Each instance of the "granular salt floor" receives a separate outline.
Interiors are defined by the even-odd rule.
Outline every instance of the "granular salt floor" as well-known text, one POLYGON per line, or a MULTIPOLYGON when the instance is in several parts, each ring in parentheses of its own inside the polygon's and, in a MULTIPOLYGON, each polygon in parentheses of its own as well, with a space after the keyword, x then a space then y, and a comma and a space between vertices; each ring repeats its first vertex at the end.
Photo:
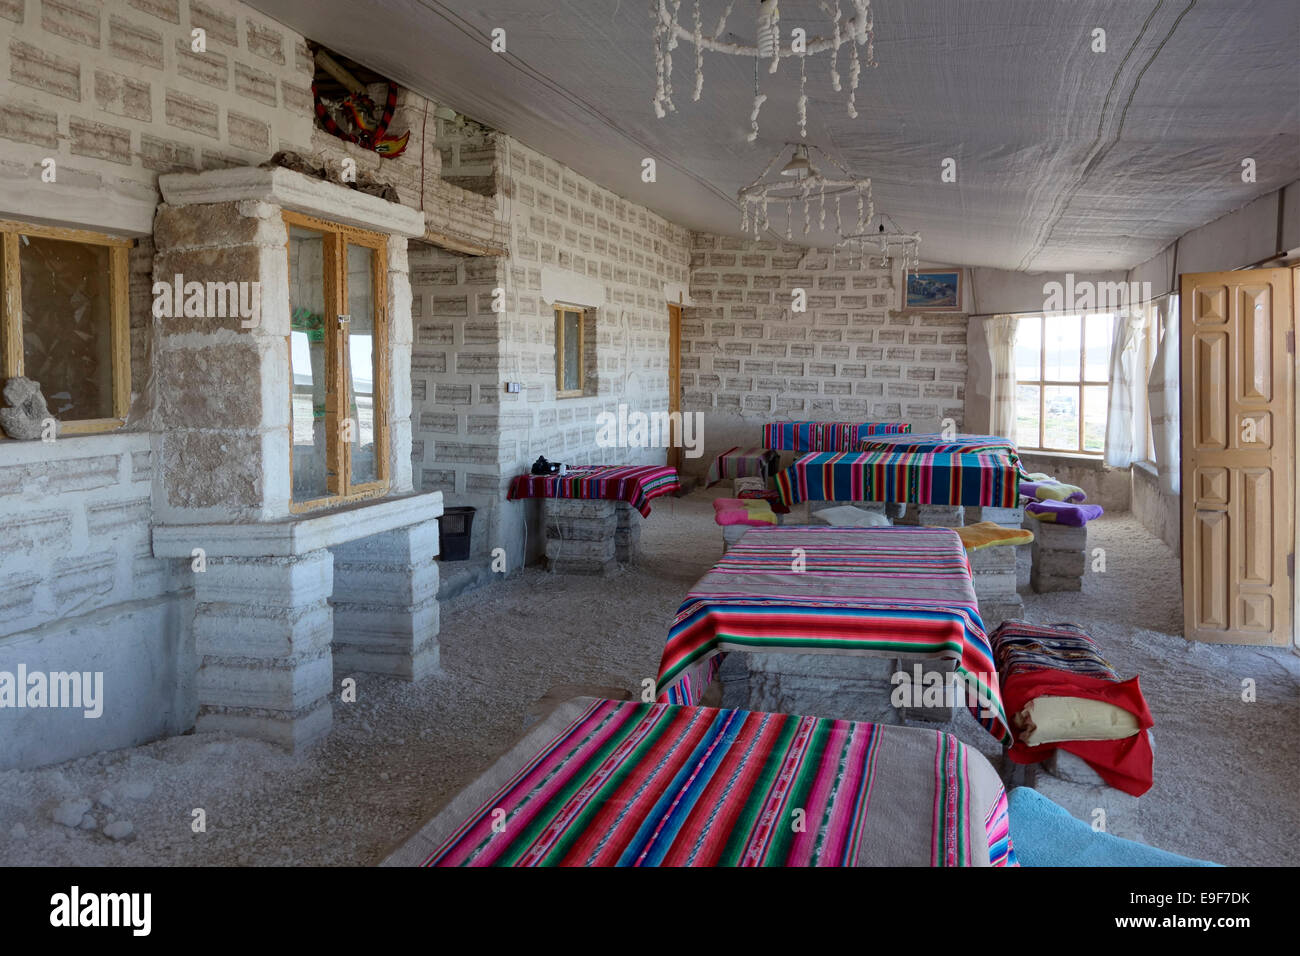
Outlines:
MULTIPOLYGON (((642 679, 654 676, 669 622, 685 592, 722 552, 707 492, 659 500, 643 528, 641 564, 606 580, 550 576, 535 568, 443 605, 441 641, 443 674, 416 685, 360 674, 356 703, 334 703, 335 727, 328 739, 304 754, 288 755, 269 745, 215 734, 182 736, 34 770, 0 772, 0 865, 370 865, 422 822, 511 742, 540 698, 560 683, 640 689, 642 679), (103 833, 107 824, 130 822, 131 836, 116 841, 103 833), (66 820, 83 808, 84 830, 53 821, 60 806, 66 820), (195 810, 203 810, 206 831, 194 833, 195 810)), ((1156 786, 1140 799, 1039 775, 1039 788, 1084 821, 1103 808, 1109 831, 1173 851, 1230 864, 1300 864, 1300 799, 1300 658, 1289 650, 1189 644, 1182 639, 1178 557, 1127 514, 1094 522, 1089 546, 1106 548, 1107 572, 1088 576, 1082 593, 1024 596, 1030 620, 1078 622, 1098 639, 1121 674, 1139 673, 1156 721, 1156 786), (1245 679, 1255 681, 1257 701, 1241 700, 1245 679)), ((999 747, 963 713, 949 729, 993 758, 999 747)))

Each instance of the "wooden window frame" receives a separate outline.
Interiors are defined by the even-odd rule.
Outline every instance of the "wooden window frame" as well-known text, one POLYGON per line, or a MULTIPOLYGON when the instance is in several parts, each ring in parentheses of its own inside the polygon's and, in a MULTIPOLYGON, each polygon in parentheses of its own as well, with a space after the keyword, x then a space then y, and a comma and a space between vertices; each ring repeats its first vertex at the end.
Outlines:
MULTIPOLYGON (((7 379, 24 375, 24 348, 19 239, 21 235, 109 247, 109 322, 112 387, 112 415, 106 418, 59 421, 58 433, 65 436, 104 433, 124 428, 129 414, 131 392, 129 278, 128 256, 136 240, 85 230, 48 226, 12 220, 0 220, 0 290, 0 378, 7 379)), ((41 383, 43 393, 53 383, 41 383)))
MULTIPOLYGON (((293 496, 293 374, 291 332, 284 338, 289 361, 289 428, 290 513, 303 513, 383 496, 390 490, 389 455, 390 448, 389 415, 392 382, 389 367, 390 330, 387 295, 387 235, 287 210, 281 210, 287 231, 291 225, 323 234, 325 268, 324 283, 326 378, 326 495, 298 502, 293 496), (372 285, 374 292, 374 396, 376 481, 352 484, 352 443, 341 441, 340 424, 348 417, 347 394, 340 376, 351 371, 346 351, 348 338, 343 332, 339 316, 348 314, 347 262, 346 247, 350 244, 372 250, 372 285)), ((291 249, 286 235, 286 262, 291 264, 291 249)))
POLYGON ((555 304, 554 309, 556 325, 556 397, 562 399, 582 397, 586 394, 585 387, 586 378, 585 369, 585 329, 588 310, 563 304, 555 304), (580 387, 576 389, 564 389, 564 370, 565 344, 564 317, 567 312, 578 316, 578 353, 580 387))
MULTIPOLYGON (((1110 387, 1109 379, 1099 381, 1086 379, 1086 340, 1087 318, 1096 315, 1112 315, 1112 322, 1121 320, 1118 313, 1096 312, 1080 312, 1082 313, 1034 314, 1025 317, 1040 319, 1040 344, 1038 378, 1034 380, 1017 380, 1016 385, 1037 386, 1039 391, 1039 432, 1036 445, 1031 446, 1021 443, 1018 436, 1018 446, 1022 451, 1032 454, 1063 454, 1099 458, 1104 455, 1105 449, 1094 451, 1084 449, 1085 416, 1084 389, 1088 387, 1110 387), (1046 327, 1048 321, 1078 314, 1080 318, 1079 349, 1079 379, 1075 381, 1046 379, 1046 327), (1045 447, 1046 419, 1045 396, 1047 387, 1074 388, 1078 393, 1079 422, 1075 448, 1045 447)), ((1114 327, 1112 323, 1112 344, 1114 327)), ((1107 366, 1109 371, 1109 355, 1107 366)))

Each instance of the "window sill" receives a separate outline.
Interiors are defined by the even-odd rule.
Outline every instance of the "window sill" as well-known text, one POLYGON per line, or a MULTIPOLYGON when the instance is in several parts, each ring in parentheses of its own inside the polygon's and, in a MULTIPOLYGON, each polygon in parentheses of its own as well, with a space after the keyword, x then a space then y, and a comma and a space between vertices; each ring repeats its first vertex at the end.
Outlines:
POLYGON ((1022 461, 1026 459, 1042 459, 1048 461, 1080 467, 1090 468, 1099 471, 1104 470, 1108 467, 1105 463, 1103 456, 1086 455, 1075 453, 1065 452, 1021 450, 1019 454, 1022 461))

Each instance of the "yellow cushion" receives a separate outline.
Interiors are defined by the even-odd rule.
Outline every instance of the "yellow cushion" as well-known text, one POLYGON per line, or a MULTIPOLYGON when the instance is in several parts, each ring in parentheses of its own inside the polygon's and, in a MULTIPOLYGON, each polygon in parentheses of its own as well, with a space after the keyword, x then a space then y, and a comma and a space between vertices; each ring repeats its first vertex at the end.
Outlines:
POLYGON ((1018 545, 1032 542, 1034 538, 1033 532, 1026 529, 1004 527, 993 522, 987 521, 955 529, 961 538, 966 551, 971 551, 987 547, 1003 545, 1018 545))
POLYGON ((1028 702, 1016 719, 1022 732, 1021 740, 1029 746, 1080 740, 1116 740, 1135 735, 1140 729, 1136 717, 1130 712, 1110 703, 1082 698, 1051 696, 1044 695, 1028 702))

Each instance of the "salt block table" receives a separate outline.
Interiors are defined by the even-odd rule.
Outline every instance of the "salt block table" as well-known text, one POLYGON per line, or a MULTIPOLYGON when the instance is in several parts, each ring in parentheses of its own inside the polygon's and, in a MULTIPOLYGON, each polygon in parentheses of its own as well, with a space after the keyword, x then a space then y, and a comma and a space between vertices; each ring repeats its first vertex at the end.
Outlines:
POLYGON ((1016 866, 1007 817, 1007 798, 995 770, 980 753, 940 731, 782 714, 580 698, 562 704, 384 861, 383 866, 1016 866))
POLYGON ((910 432, 911 424, 899 422, 847 422, 791 421, 764 424, 762 444, 764 448, 797 452, 858 450, 862 440, 869 436, 910 432))
POLYGON ((978 613, 968 560, 959 535, 947 528, 849 528, 789 527, 750 529, 690 591, 677 612, 660 663, 657 681, 660 701, 693 705, 716 675, 726 651, 864 655, 942 661, 957 671, 971 693, 970 709, 981 725, 1000 741, 1010 741, 989 642, 978 613))
POLYGON ((524 474, 513 479, 507 499, 544 498, 547 535, 546 553, 550 570, 561 573, 610 574, 619 563, 634 564, 639 548, 640 525, 633 508, 644 518, 651 512, 650 500, 679 490, 679 476, 675 468, 663 466, 624 466, 584 465, 570 467, 565 476, 524 474))
POLYGON ((728 478, 756 477, 766 479, 775 474, 779 467, 779 454, 771 449, 759 447, 745 447, 735 446, 719 454, 711 465, 707 476, 706 487, 728 478))

